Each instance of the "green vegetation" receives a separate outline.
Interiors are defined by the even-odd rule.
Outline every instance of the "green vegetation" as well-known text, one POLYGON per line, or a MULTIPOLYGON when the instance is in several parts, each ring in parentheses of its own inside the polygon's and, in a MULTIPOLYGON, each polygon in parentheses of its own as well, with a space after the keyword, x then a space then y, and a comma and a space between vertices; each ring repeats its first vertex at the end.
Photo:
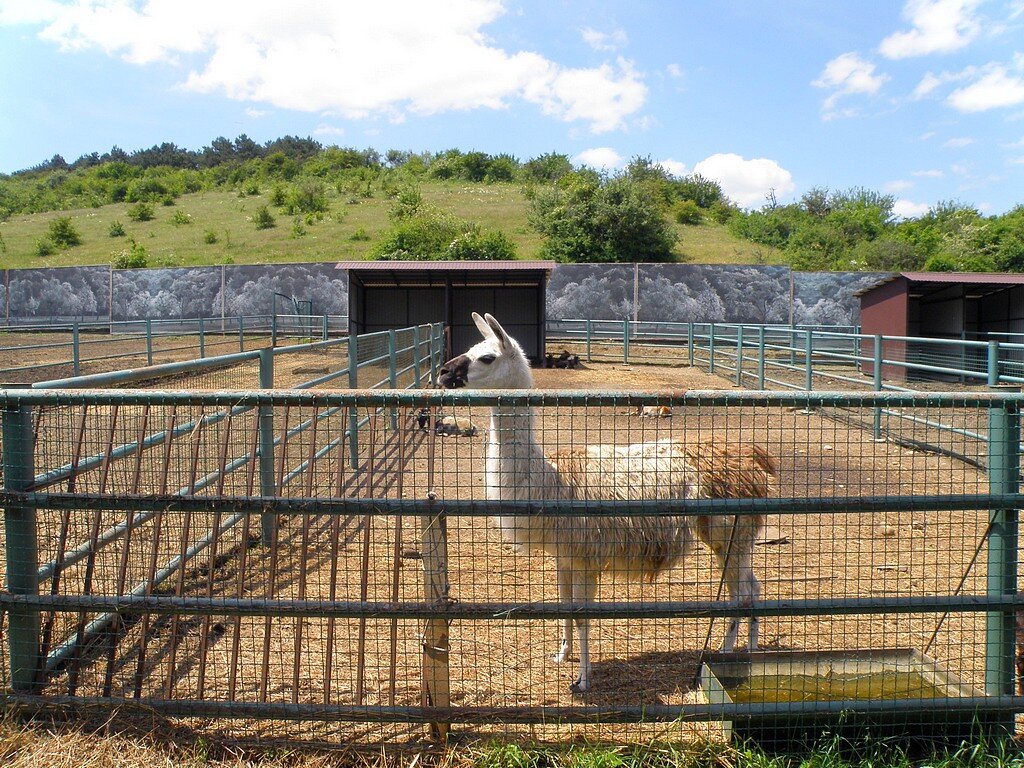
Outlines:
POLYGON ((863 189, 855 189, 844 192, 815 189, 804 195, 799 203, 783 206, 772 204, 754 212, 734 216, 729 223, 729 230, 738 237, 779 249, 795 268, 809 270, 841 270, 1024 271, 1024 205, 1001 216, 985 217, 975 208, 959 202, 942 202, 920 218, 897 222, 893 214, 894 198, 863 189))
POLYGON ((816 188, 792 205, 770 204, 758 211, 740 212, 723 194, 719 184, 696 175, 674 178, 648 158, 636 157, 623 172, 610 176, 574 167, 566 154, 549 153, 524 161, 509 155, 452 149, 439 153, 324 147, 310 138, 285 137, 260 145, 243 135, 232 141, 221 137, 197 152, 166 143, 130 153, 115 147, 105 154, 91 153, 69 164, 58 156, 36 167, 0 177, 0 224, 5 266, 64 265, 106 263, 122 254, 109 239, 128 235, 120 221, 132 221, 131 236, 146 247, 152 266, 374 258, 550 258, 566 261, 690 261, 702 263, 788 263, 800 269, 882 270, 905 269, 1024 271, 1024 206, 1001 216, 987 217, 964 203, 942 203, 920 219, 897 221, 891 197, 860 189, 837 193, 816 188), (159 216, 155 207, 179 204, 186 209, 159 216), (279 216, 289 216, 290 226, 275 226, 279 216))

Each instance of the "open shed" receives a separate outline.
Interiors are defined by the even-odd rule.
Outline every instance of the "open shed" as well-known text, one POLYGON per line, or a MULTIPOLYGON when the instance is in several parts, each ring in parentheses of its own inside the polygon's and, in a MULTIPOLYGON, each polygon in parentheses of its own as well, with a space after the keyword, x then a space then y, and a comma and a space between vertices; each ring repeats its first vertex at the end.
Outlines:
POLYGON ((479 341, 479 334, 471 318, 472 311, 493 314, 513 337, 519 341, 528 357, 536 361, 545 355, 545 302, 547 282, 554 263, 545 261, 448 261, 426 262, 394 261, 366 262, 340 262, 336 268, 347 270, 349 278, 349 331, 354 334, 371 332, 434 322, 445 322, 450 331, 448 352, 464 350, 479 341))
MULTIPOLYGON (((1024 274, 900 272, 892 274, 882 281, 859 291, 861 332, 868 335, 968 340, 1009 339, 1001 334, 1024 333, 1024 274)), ((914 360, 914 348, 903 341, 885 341, 883 356, 891 360, 914 360)), ((883 378, 905 378, 905 369, 884 365, 883 378)), ((865 341, 862 355, 871 356, 870 342, 865 341)), ((866 373, 872 373, 872 367, 868 363, 866 373)))

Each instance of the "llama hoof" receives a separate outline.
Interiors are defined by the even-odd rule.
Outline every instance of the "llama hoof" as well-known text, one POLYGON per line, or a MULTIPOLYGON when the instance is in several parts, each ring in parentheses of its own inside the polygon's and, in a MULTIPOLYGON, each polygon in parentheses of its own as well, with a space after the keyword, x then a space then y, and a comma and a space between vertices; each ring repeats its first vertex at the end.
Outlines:
POLYGON ((578 679, 571 684, 570 683, 569 689, 574 696, 579 696, 587 692, 590 687, 589 682, 583 683, 578 679))

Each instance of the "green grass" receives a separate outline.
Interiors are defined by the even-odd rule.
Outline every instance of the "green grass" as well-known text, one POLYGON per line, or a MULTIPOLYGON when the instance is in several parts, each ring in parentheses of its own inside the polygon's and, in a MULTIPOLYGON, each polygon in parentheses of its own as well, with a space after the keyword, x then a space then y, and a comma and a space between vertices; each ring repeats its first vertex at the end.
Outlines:
MULTIPOLYGON (((312 221, 288 215, 270 204, 270 187, 264 187, 259 195, 245 196, 222 190, 183 195, 174 206, 155 205, 155 219, 136 223, 127 217, 128 204, 17 216, 0 223, 0 267, 19 268, 107 264, 128 247, 131 238, 147 250, 149 267, 256 263, 364 260, 376 240, 391 225, 386 215, 392 201, 380 195, 365 198, 328 188, 329 210, 322 220, 312 221), (83 239, 80 245, 45 256, 38 255, 38 247, 52 221, 67 215, 83 239), (259 230, 251 219, 261 206, 267 206, 277 222, 275 227, 259 230), (113 222, 121 222, 126 237, 110 237, 113 222), (217 242, 208 242, 210 232, 217 242)), ((456 182, 425 182, 420 187, 425 202, 479 224, 485 229, 502 229, 515 244, 519 258, 537 258, 542 239, 527 223, 528 202, 517 185, 456 182)), ((680 260, 695 263, 782 263, 778 251, 734 238, 723 226, 706 224, 693 227, 677 225, 680 260)))

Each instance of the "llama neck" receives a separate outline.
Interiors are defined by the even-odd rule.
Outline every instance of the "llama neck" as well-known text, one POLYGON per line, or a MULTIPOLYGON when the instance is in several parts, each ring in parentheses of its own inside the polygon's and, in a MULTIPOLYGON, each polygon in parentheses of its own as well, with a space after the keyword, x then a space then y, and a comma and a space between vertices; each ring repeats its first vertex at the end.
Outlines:
POLYGON ((534 414, 531 407, 503 405, 492 407, 487 450, 487 483, 488 497, 494 499, 517 499, 530 498, 532 489, 543 484, 543 475, 552 471, 534 437, 534 414))

